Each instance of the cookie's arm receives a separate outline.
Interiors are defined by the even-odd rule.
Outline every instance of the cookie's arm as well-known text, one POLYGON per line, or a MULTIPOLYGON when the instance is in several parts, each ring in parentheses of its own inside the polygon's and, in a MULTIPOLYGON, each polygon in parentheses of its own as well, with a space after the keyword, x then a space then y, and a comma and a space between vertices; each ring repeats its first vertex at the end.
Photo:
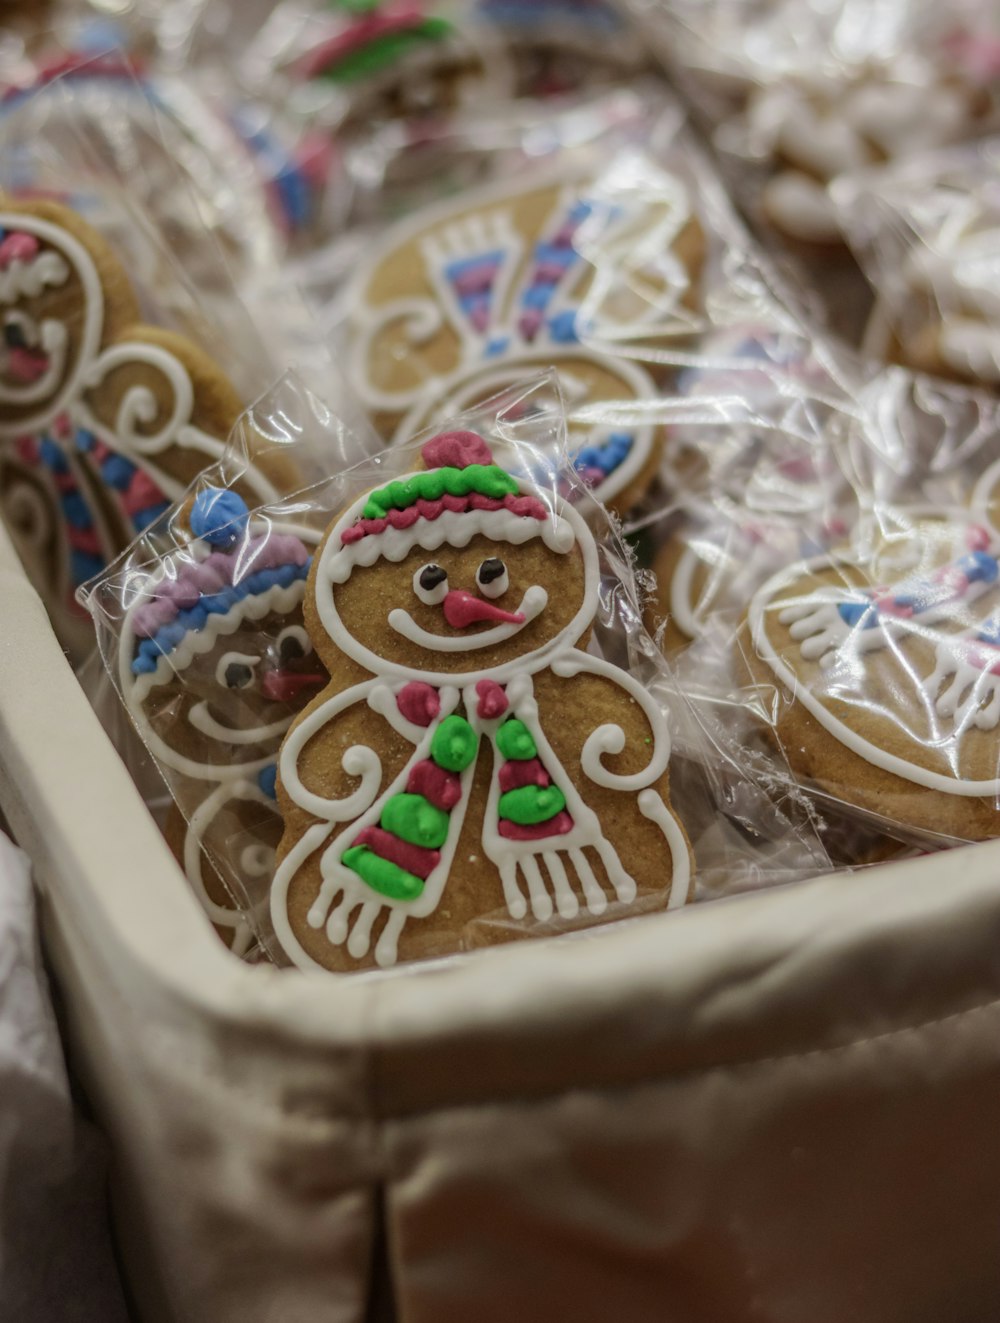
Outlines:
POLYGON ((613 721, 599 725, 587 736, 579 756, 584 774, 597 785, 610 789, 629 792, 639 791, 654 784, 666 771, 670 754, 670 741, 665 715, 646 690, 627 672, 589 654, 576 650, 551 662, 551 669, 556 675, 567 678, 583 673, 597 675, 610 681, 625 691, 638 705, 648 721, 652 737, 651 759, 641 771, 623 775, 612 772, 602 763, 603 756, 620 754, 626 747, 626 735, 621 726, 613 721))
POLYGON ((348 746, 341 759, 341 767, 351 777, 360 778, 360 784, 349 794, 341 798, 328 798, 311 791, 303 784, 299 772, 299 761, 307 743, 322 730, 355 705, 366 703, 376 681, 369 680, 345 690, 306 714, 291 730, 280 750, 278 765, 282 788, 297 806, 314 816, 332 823, 349 821, 359 816, 374 802, 382 782, 382 762, 374 749, 358 744, 348 746))

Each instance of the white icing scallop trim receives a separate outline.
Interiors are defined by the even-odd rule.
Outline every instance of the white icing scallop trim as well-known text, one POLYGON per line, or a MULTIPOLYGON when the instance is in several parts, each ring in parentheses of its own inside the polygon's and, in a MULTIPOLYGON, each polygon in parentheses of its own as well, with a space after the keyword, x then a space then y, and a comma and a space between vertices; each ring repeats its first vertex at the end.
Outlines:
MULTIPOLYGON (((919 785, 954 796, 969 797, 993 797, 1000 794, 1000 778, 974 781, 952 777, 923 768, 872 743, 835 716, 826 706, 779 656, 767 636, 765 624, 765 612, 770 602, 797 578, 833 564, 829 555, 790 566, 772 577, 752 598, 748 612, 752 641, 758 656, 765 662, 788 690, 832 736, 850 750, 871 764, 919 785)), ((926 706, 932 706, 935 698, 929 691, 930 676, 921 685, 926 706)))
POLYGON ((508 510, 471 510, 464 512, 446 511, 434 519, 420 518, 409 528, 400 529, 389 526, 381 533, 371 533, 355 542, 344 545, 340 543, 340 534, 354 523, 367 501, 367 496, 354 506, 338 524, 327 543, 323 555, 323 562, 329 582, 337 584, 345 582, 356 566, 369 567, 381 558, 394 563, 404 559, 415 546, 432 552, 445 545, 455 550, 464 547, 479 533, 495 542, 518 545, 540 536, 550 549, 564 554, 573 546, 573 531, 564 520, 554 516, 542 520, 520 515, 508 510))
POLYGON ((405 609, 399 608, 392 610, 387 618, 391 628, 417 646, 434 651, 451 652, 473 651, 499 644, 518 633, 543 611, 548 602, 548 592, 538 584, 528 588, 515 612, 524 615, 521 623, 503 623, 492 629, 475 634, 446 636, 432 633, 419 626, 405 609))

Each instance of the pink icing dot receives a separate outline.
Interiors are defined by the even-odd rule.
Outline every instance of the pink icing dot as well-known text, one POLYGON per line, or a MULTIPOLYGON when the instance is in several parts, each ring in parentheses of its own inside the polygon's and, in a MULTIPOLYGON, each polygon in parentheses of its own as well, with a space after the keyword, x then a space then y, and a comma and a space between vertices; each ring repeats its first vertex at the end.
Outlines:
POLYGON ((122 497, 122 504, 127 514, 132 515, 139 513, 164 500, 163 494, 150 477, 143 470, 137 470, 133 476, 126 491, 122 497))
POLYGON ((478 698, 477 713, 480 718, 487 719, 492 719, 500 716, 508 709, 509 703, 504 690, 498 683, 490 679, 485 678, 478 681, 475 687, 478 698))
POLYGON ((397 705, 402 715, 413 724, 422 727, 427 727, 440 713, 440 700, 436 689, 422 681, 410 681, 397 694, 397 705))
POLYGON ((360 523, 356 523, 342 532, 341 537, 341 541, 342 545, 350 545, 362 539, 366 532, 360 523))
POLYGON ((493 464, 493 457, 485 441, 475 433, 470 431, 456 431, 441 434, 427 442, 422 448, 422 456, 428 468, 447 467, 464 468, 472 464, 489 465, 493 464))
POLYGON ((5 269, 16 260, 29 261, 35 257, 39 250, 39 241, 35 236, 22 232, 11 232, 0 243, 0 268, 5 269))
POLYGON ((503 508, 503 501, 498 498, 492 498, 477 492, 472 492, 469 497, 470 506, 475 509, 491 511, 499 510, 503 508))
POLYGON ((396 529, 405 529, 412 526, 420 516, 415 506, 411 506, 401 510, 391 509, 387 514, 387 519, 390 526, 396 529))

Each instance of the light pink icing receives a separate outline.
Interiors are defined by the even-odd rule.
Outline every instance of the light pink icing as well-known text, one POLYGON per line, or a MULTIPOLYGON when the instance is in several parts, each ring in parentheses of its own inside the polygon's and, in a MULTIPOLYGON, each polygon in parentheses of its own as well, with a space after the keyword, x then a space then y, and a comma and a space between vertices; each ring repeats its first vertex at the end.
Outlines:
POLYGON ((461 469, 474 464, 493 465, 493 457, 486 442, 474 432, 460 430, 440 434, 429 441, 422 447, 421 453, 428 468, 449 467, 461 469))
POLYGON ((526 620, 522 612, 514 613, 506 611, 487 601, 463 590, 454 589, 448 592, 443 603, 443 613, 448 624, 453 628, 464 628, 469 625, 486 621, 503 623, 522 624, 526 620))
POLYGON ((487 678, 478 681, 475 687, 478 699, 477 706, 477 715, 482 719, 492 719, 503 715, 509 705, 505 691, 498 683, 487 678))
POLYGON ((440 700, 437 690, 427 683, 420 681, 411 681, 404 686, 397 695, 397 705, 402 715, 413 724, 422 727, 427 727, 436 719, 440 711, 440 700))

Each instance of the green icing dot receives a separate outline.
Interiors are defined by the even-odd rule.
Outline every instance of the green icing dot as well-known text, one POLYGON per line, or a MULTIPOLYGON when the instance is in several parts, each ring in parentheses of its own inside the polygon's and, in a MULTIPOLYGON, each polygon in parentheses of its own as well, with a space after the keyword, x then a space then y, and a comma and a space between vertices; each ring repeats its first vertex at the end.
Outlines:
POLYGON ((363 517, 371 519, 383 518, 390 509, 406 509, 420 499, 437 500, 444 494, 462 496, 475 492, 496 499, 518 492, 516 480, 501 468, 491 465, 470 465, 462 470, 447 466, 413 475, 407 479, 396 480, 370 493, 363 510, 363 517))
POLYGON ((342 857, 342 863, 360 876, 367 885, 379 893, 396 900, 413 900, 421 895, 425 885, 424 881, 388 860, 377 855, 366 845, 358 845, 348 848, 342 857))
POLYGON ((533 738, 524 723, 515 718, 510 718, 497 729, 496 739, 497 745, 504 758, 520 761, 537 757, 537 751, 533 738))
POLYGON ((380 820, 380 827, 410 844, 436 849, 444 844, 448 830, 449 814, 433 805, 420 794, 399 793, 390 797, 384 806, 380 820))
POLYGON ((446 770, 457 773, 465 770, 475 758, 477 749, 477 738, 470 724, 465 718, 453 714, 442 721, 434 732, 430 748, 430 755, 434 762, 446 770))
POLYGON ((507 792, 499 797, 499 816, 520 825, 532 825, 548 821, 565 808, 566 801, 563 792, 556 786, 540 787, 533 785, 527 785, 507 792))

